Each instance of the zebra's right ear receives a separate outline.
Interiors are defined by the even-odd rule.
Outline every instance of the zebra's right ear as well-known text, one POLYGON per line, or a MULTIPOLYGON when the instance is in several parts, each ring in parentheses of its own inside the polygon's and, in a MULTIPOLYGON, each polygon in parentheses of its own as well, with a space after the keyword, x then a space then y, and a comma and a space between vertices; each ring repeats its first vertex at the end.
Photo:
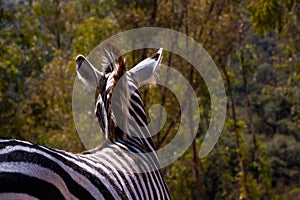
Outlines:
POLYGON ((100 78, 104 75, 94 67, 84 56, 80 55, 79 54, 76 58, 76 71, 78 75, 80 80, 85 84, 87 88, 92 88, 92 89, 96 88, 99 83, 100 78))
POLYGON ((149 58, 147 58, 136 65, 136 66, 129 70, 129 72, 128 72, 131 76, 138 84, 140 86, 144 84, 153 83, 157 83, 157 79, 158 79, 156 71, 162 59, 162 54, 163 48, 160 48, 158 52, 151 57, 149 58))

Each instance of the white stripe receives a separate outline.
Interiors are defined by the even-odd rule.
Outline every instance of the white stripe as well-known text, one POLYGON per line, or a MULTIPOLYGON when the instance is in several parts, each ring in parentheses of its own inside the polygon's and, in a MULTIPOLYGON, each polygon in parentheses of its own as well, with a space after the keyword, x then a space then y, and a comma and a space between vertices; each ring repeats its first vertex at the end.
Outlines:
MULTIPOLYGON (((131 98, 130 103, 130 107, 129 109, 135 113, 135 114, 138 118, 140 122, 142 122, 144 129, 148 130, 147 131, 146 135, 143 131, 142 132, 138 124, 135 123, 138 129, 139 130, 137 130, 132 127, 130 128, 133 128, 129 131, 133 132, 137 132, 141 134, 141 137, 145 138, 147 137, 151 137, 149 130, 147 128, 147 124, 145 124, 143 120, 140 118, 138 113, 134 110, 132 105, 131 104, 134 104, 135 106, 139 107, 141 111, 142 111, 144 115, 146 115, 144 110, 141 105, 137 102, 132 99, 134 98, 131 98)), ((129 76, 128 81, 129 86, 133 87, 135 89, 131 90, 134 92, 129 95, 133 96, 133 94, 136 98, 140 100, 140 102, 143 102, 140 96, 134 91, 138 90, 138 88, 134 83, 130 77, 129 76)), ((147 139, 143 140, 146 144, 147 148, 148 147, 154 152, 155 150, 151 144, 146 140, 147 139)), ((137 122, 133 116, 131 115, 129 116, 132 118, 130 118, 133 122, 137 122)), ((135 135, 137 135, 136 133, 135 135)))
MULTIPOLYGON (((62 154, 60 154, 60 156, 71 162, 72 162, 84 169, 98 178, 107 188, 115 199, 120 199, 120 197, 117 193, 115 189, 103 175, 94 169, 85 164, 85 163, 79 161, 77 161, 81 159, 81 154, 73 154, 69 153, 67 154, 71 157, 68 157, 62 154), (71 158, 72 157, 74 158, 71 158)), ((92 184, 93 186, 93 190, 89 192, 96 192, 99 194, 92 195, 95 197, 100 198, 98 197, 103 195, 101 194, 100 194, 98 189, 92 184)), ((107 170, 104 172, 109 175, 109 171, 103 166, 102 165, 103 170, 107 170)), ((76 180, 74 179, 76 181, 80 183, 81 183, 81 179, 77 179, 77 178, 75 175, 76 180)), ((52 151, 55 153, 58 153, 50 149, 47 150, 52 151)), ((84 184, 84 183, 81 184, 86 187, 84 184)), ((89 180, 85 178, 87 177, 83 177, 87 180, 89 180)), ((75 172, 72 168, 71 169, 75 172)), ((88 186, 86 189, 89 188, 88 186)))
MULTIPOLYGON (((90 158, 94 158, 95 161, 101 162, 105 165, 111 168, 115 174, 116 174, 118 179, 124 187, 125 192, 128 198, 131 199, 132 199, 131 195, 128 189, 128 187, 125 183, 123 179, 120 175, 119 172, 124 172, 123 166, 120 165, 120 162, 116 162, 111 156, 111 153, 115 154, 115 157, 120 157, 119 155, 114 152, 112 148, 116 145, 112 145, 114 144, 110 145, 111 148, 105 148, 100 151, 90 155, 81 155, 83 158, 83 156, 87 156, 90 158)), ((134 187, 132 183, 130 178, 127 173, 130 171, 124 171, 126 172, 122 174, 124 175, 136 197, 137 198, 138 196, 134 187)), ((112 177, 116 183, 117 184, 119 185, 115 177, 112 177)), ((103 167, 102 165, 98 164, 95 165, 98 167, 103 167)), ((122 190, 121 187, 122 186, 119 186, 120 190, 122 190)), ((122 149, 121 151, 123 152, 124 150, 122 149)))
MULTIPOLYGON (((134 106, 130 105, 130 110, 132 110, 135 114, 139 121, 143 123, 145 126, 146 124, 142 119, 141 117, 140 119, 140 116, 133 107, 134 106)), ((143 112, 142 114, 146 115, 144 114, 146 113, 144 113, 142 107, 141 109, 140 103, 139 105, 136 101, 132 100, 131 99, 130 103, 135 105, 135 107, 140 107, 140 110, 138 110, 143 112)), ((137 119, 133 117, 133 116, 131 116, 133 120, 137 121, 135 120, 137 119)))
POLYGON ((48 169, 43 167, 36 164, 23 162, 1 162, 0 165, 0 171, 3 172, 9 172, 18 173, 37 178, 45 181, 55 186, 65 198, 69 200, 76 199, 70 192, 67 188, 67 187, 63 179, 58 175, 54 172, 48 169))
MULTIPOLYGON (((122 163, 124 167, 119 169, 125 173, 123 174, 130 173, 133 178, 134 178, 134 182, 135 182, 137 186, 139 191, 141 194, 142 196, 142 190, 140 186, 140 184, 142 184, 144 193, 146 194, 143 194, 147 197, 149 196, 148 193, 148 192, 144 185, 142 177, 139 176, 140 181, 137 180, 137 175, 136 175, 138 171, 136 168, 137 164, 131 157, 130 155, 129 157, 127 153, 126 155, 126 150, 120 149, 121 148, 117 145, 114 147, 119 149, 118 151, 122 154, 122 158, 126 158, 126 160, 124 159, 120 159, 120 156, 116 156, 119 161, 120 162, 122 163), (133 174, 135 172, 136 174, 133 174)), ((133 188, 134 188, 133 184, 132 187, 133 188)), ((130 181, 131 183, 131 178, 130 181)), ((128 181, 128 178, 127 179, 128 181)))
MULTIPOLYGON (((140 177, 140 173, 136 173, 131 176, 135 179, 134 180, 136 185, 137 185, 139 192, 141 195, 141 196, 143 195, 143 191, 144 191, 144 193, 145 197, 143 198, 148 197, 148 191, 147 191, 143 182, 143 180, 141 176, 140 177), (140 183, 143 187, 143 189, 141 188, 140 183), (138 178, 140 180, 137 180, 137 176, 138 178)), ((132 169, 132 168, 136 166, 134 165, 129 165, 129 163, 127 161, 127 163, 125 161, 124 159, 119 159, 117 156, 117 159, 124 167, 126 171, 130 171, 130 168, 132 172, 133 171, 137 171, 137 169, 132 169)), ((121 150, 121 155, 122 153, 124 157, 124 151, 121 150)), ((130 163, 132 163, 135 161, 129 161, 130 163)), ((125 160, 128 161, 129 157, 128 159, 127 157, 127 160, 125 160)), ((122 170, 122 169, 123 168, 119 169, 122 170)))
MULTIPOLYGON (((139 137, 137 136, 142 134, 136 134, 133 136, 135 136, 140 139, 141 142, 143 142, 142 145, 145 146, 149 147, 149 149, 153 152, 155 152, 155 149, 153 147, 148 141, 145 136, 139 137), (144 144, 145 143, 147 144, 144 144)), ((129 122, 129 131, 132 132, 136 132, 140 133, 144 132, 140 129, 139 125, 135 124, 135 127, 133 127, 129 122)), ((142 127, 145 129, 147 129, 147 127, 142 127)))
MULTIPOLYGON (((143 153, 140 149, 134 146, 129 146, 137 152, 139 153, 133 153, 132 151, 132 155, 135 155, 136 154, 142 157, 146 161, 144 162, 148 162, 147 165, 151 164, 154 165, 155 165, 156 170, 159 166, 157 166, 154 164, 156 163, 160 164, 159 163, 158 158, 156 153, 154 149, 152 148, 150 149, 151 153, 146 153, 148 154, 143 153)), ((129 143, 131 142, 125 141, 123 142, 129 143)), ((152 171, 155 169, 151 168, 151 172, 152 171)), ((147 142, 146 138, 145 141, 146 142, 147 142)), ((118 142, 118 144, 122 144, 120 143, 118 142)), ((129 152, 131 151, 129 150, 128 150, 129 152)))
MULTIPOLYGON (((162 194, 164 194, 166 190, 164 183, 163 185, 164 181, 165 180, 163 180, 161 175, 159 171, 157 170, 158 171, 154 171, 150 172, 152 171, 148 172, 152 175, 151 176, 152 181, 156 184, 154 184, 155 186, 158 185, 162 194), (154 181, 154 178, 152 177, 153 173, 154 175, 157 180, 158 181, 154 181)), ((149 157, 151 159, 150 163, 153 164, 155 163, 152 158, 152 156, 146 156, 138 149, 133 146, 130 147, 134 149, 138 152, 139 152, 139 155, 144 158, 142 161, 144 164, 144 165, 148 165, 147 161, 149 161, 149 157)), ((118 142, 116 142, 119 146, 124 145, 118 142)), ((124 154, 124 151, 120 150, 122 154, 123 152, 124 154)), ((156 156, 156 154, 154 153, 152 154, 156 156)), ((130 154, 133 155, 134 157, 134 154, 130 154)), ((157 159, 157 157, 154 158, 157 159)))
POLYGON ((0 199, 3 200, 38 200, 38 199, 30 195, 21 193, 0 193, 0 199))
MULTIPOLYGON (((133 191, 134 195, 135 195, 136 199, 138 199, 138 195, 136 189, 133 184, 130 177, 129 178, 128 173, 134 180, 138 188, 139 192, 142 192, 140 187, 139 185, 139 181, 137 181, 136 177, 132 172, 132 171, 129 166, 127 168, 126 162, 125 164, 124 159, 120 159, 120 156, 114 152, 112 148, 105 148, 103 152, 104 155, 108 155, 106 158, 113 163, 115 163, 117 166, 119 171, 122 171, 125 176, 127 181, 128 181, 130 186, 133 191), (115 159, 110 156, 109 153, 114 154, 115 154, 115 159), (122 167, 120 164, 121 162, 123 165, 122 167), (105 154, 105 150, 108 153, 106 154, 105 154), (124 169, 122 168, 126 168, 124 173, 124 169)), ((127 157, 122 157, 127 159, 125 160, 127 161, 131 158, 127 157)), ((123 150, 122 152, 124 152, 123 150)))
MULTIPOLYGON (((125 151, 118 146, 123 146, 123 144, 118 142, 115 143, 119 145, 116 145, 116 149, 117 147, 122 155, 123 154, 124 157, 128 157, 128 155, 123 152, 125 151)), ((149 190, 151 198, 149 199, 153 199, 154 198, 153 193, 153 191, 151 189, 150 181, 147 181, 148 186, 150 190, 150 192, 149 190)), ((144 168, 145 163, 147 166, 147 162, 146 164, 143 158, 143 160, 140 159, 142 165, 140 165, 141 168, 144 168)), ((128 160, 134 167, 137 163, 131 160, 131 159, 129 160, 128 158, 128 160)), ((154 183, 155 183, 153 177, 152 176, 152 172, 148 173, 150 174, 151 181, 154 183)), ((143 187, 146 192, 147 190, 143 184, 143 187)), ((135 168, 136 172, 140 172, 136 169, 135 168)), ((157 184, 153 184, 155 185, 157 184)), ((147 177, 148 179, 148 176, 147 177)), ((156 189, 157 191, 157 188, 156 189)))
MULTIPOLYGON (((111 171, 105 167, 104 167, 102 163, 106 163, 104 164, 109 167, 117 176, 121 181, 121 184, 125 184, 124 183, 122 179, 117 171, 114 166, 113 166, 109 163, 105 162, 97 156, 98 157, 93 157, 94 154, 90 154, 92 155, 78 155, 80 156, 82 160, 84 160, 90 164, 94 165, 95 167, 99 168, 109 175, 111 174, 111 171)), ((121 185, 117 182, 116 178, 112 176, 110 176, 113 181, 117 186, 120 189, 118 190, 122 190, 122 189, 121 185)))
MULTIPOLYGON (((112 163, 116 164, 113 166, 112 167, 111 163, 107 162, 110 156, 110 155, 105 152, 106 149, 109 150, 109 148, 103 148, 101 152, 97 152, 93 154, 92 154, 98 161, 99 162, 103 163, 103 164, 108 166, 117 174, 118 178, 121 182, 121 183, 124 187, 125 192, 127 197, 130 199, 132 199, 132 198, 128 189, 125 183, 119 173, 119 172, 116 171, 116 169, 120 169, 120 172, 122 168, 119 164, 119 163, 115 162, 115 160, 112 160, 112 163)), ((118 184, 117 179, 116 181, 115 177, 111 176, 112 179, 113 177, 114 182, 118 184)), ((102 165, 98 165, 96 166, 103 167, 102 165)), ((109 170, 108 172, 107 170, 107 174, 110 174, 109 170)))
POLYGON ((142 102, 143 102, 140 96, 135 92, 130 96, 135 96, 135 98, 131 98, 130 102, 135 104, 135 106, 139 108, 139 112, 140 110, 145 116, 146 114, 143 107, 142 108, 143 103, 142 105, 134 99, 139 99, 141 103, 142 102))
MULTIPOLYGON (((22 146, 16 145, 18 146, 7 146, 2 153, 9 153, 17 150, 21 150, 26 152, 35 153, 39 154, 51 160, 56 163, 61 167, 71 176, 73 180, 79 184, 84 188, 85 188, 90 192, 92 196, 97 199, 97 198, 101 197, 104 199, 102 195, 99 191, 86 177, 79 173, 75 171, 70 167, 66 165, 61 161, 46 153, 37 149, 22 146)), ((79 162, 73 159, 68 158, 57 152, 53 151, 55 153, 76 164, 87 171, 96 176, 96 174, 98 175, 99 173, 92 169, 91 168, 82 166, 82 163, 79 162)), ((97 177, 102 181, 106 179, 101 175, 97 177)), ((47 150, 51 151, 51 148, 47 150)))
POLYGON ((163 190, 163 194, 168 194, 168 189, 161 174, 162 173, 158 172, 159 173, 160 183, 162 184, 163 190))
POLYGON ((0 143, 15 142, 17 142, 25 144, 33 145, 33 144, 27 141, 18 140, 14 139, 0 139, 0 143))
MULTIPOLYGON (((154 174, 158 182, 159 187, 162 194, 165 193, 162 191, 166 191, 165 185, 163 183, 162 177, 159 171, 154 171, 156 172, 150 172, 151 178, 154 183, 154 181, 152 175, 154 174)), ((145 139, 143 140, 146 144, 152 151, 155 156, 155 158, 158 162, 159 163, 157 155, 155 154, 155 150, 152 145, 148 142, 149 141, 145 139)), ((134 105, 139 108, 139 110, 143 112, 145 115, 144 110, 140 104, 132 98, 130 102, 132 104, 134 105)), ((131 111, 138 117, 137 119, 145 125, 144 127, 146 128, 147 126, 142 119, 141 119, 139 114, 134 110, 132 105, 131 106, 131 111)), ((134 131, 134 132, 138 131, 138 132, 142 134, 143 138, 144 137, 146 136, 144 132, 142 132, 138 124, 137 125, 137 130, 135 128, 131 127, 130 126, 131 130, 129 131, 134 131)), ((128 80, 129 85, 133 87, 135 89, 131 91, 134 91, 138 89, 138 88, 129 77, 128 80)), ((130 95, 133 95, 142 102, 142 100, 136 92, 134 92, 130 95)), ((131 117, 133 122, 136 121, 134 117, 132 115, 131 117)), ((150 157, 151 161, 153 161, 152 157, 150 157)), ((156 188, 156 184, 154 184, 155 186, 156 188)), ((151 163, 154 164, 154 162, 151 163)), ((149 135, 150 137, 150 132, 149 135)), ((148 130, 147 128, 146 130, 148 130)), ((157 189, 156 190, 157 192, 157 189)))
MULTIPOLYGON (((135 136, 141 140, 142 142, 147 143, 142 145, 145 146, 149 148, 152 152, 155 152, 155 150, 153 146, 149 142, 146 138, 151 137, 151 136, 146 124, 144 124, 143 129, 144 130, 146 131, 142 131, 141 127, 136 123, 132 123, 133 122, 129 123, 129 132, 134 132, 134 136, 135 136), (136 125, 134 126, 132 126, 132 124, 136 125)), ((136 122, 134 119, 131 119, 131 121, 136 122)))

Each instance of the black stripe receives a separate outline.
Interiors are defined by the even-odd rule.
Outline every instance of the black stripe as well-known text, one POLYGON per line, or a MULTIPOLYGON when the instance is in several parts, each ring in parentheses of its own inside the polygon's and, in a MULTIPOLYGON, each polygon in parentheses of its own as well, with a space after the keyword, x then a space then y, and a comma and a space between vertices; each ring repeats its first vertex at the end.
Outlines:
POLYGON ((53 185, 52 184, 40 179, 33 177, 28 176, 23 174, 6 172, 0 172, 0 193, 8 192, 13 193, 24 193, 35 197, 39 199, 51 200, 55 199, 56 200, 63 200, 65 199, 58 189, 53 185))
MULTIPOLYGON (((149 158, 149 154, 145 154, 145 156, 142 156, 142 155, 147 152, 143 151, 144 150, 137 147, 140 147, 131 143, 130 144, 125 141, 118 141, 127 147, 129 151, 130 152, 135 153, 137 154, 130 154, 139 158, 135 158, 135 159, 139 159, 139 161, 141 164, 149 166, 151 165, 154 167, 147 167, 149 170, 149 168, 156 169, 159 167, 159 163, 156 157, 151 156, 152 160, 151 158, 150 160, 146 158, 148 157, 149 158)), ((153 152, 153 155, 155 155, 155 152, 153 152)), ((153 151, 152 149, 151 153, 153 151)), ((135 163, 138 164, 140 163, 135 163)))
MULTIPOLYGON (((21 141, 16 140, 12 140, 14 141, 10 144, 14 146, 17 145, 21 145, 19 144, 20 142, 22 146, 28 146, 28 147, 37 149, 59 160, 67 166, 78 172, 80 174, 84 176, 91 181, 92 184, 98 189, 105 199, 113 199, 113 197, 111 193, 108 189, 101 181, 101 180, 89 172, 85 170, 76 164, 62 157, 61 154, 69 158, 77 160, 77 161, 85 164, 94 169, 102 175, 106 180, 110 182, 113 187, 117 188, 116 184, 107 173, 84 160, 81 159, 77 156, 73 154, 71 155, 66 153, 66 152, 55 149, 50 148, 33 144, 28 144, 21 141)), ((122 192, 117 189, 116 189, 117 193, 124 199, 126 199, 126 198, 122 192)), ((39 164, 39 161, 37 161, 37 164, 39 164)), ((81 199, 86 199, 84 198, 78 198, 81 199)), ((26 151, 25 154, 27 153, 26 151)), ((1 156, 0 159, 1 161, 1 156)))
POLYGON ((1 161, 16 162, 27 162, 36 164, 40 166, 51 170, 55 173, 59 175, 64 181, 69 191, 75 196, 81 199, 94 199, 92 195, 84 188, 74 181, 68 173, 60 166, 57 163, 46 157, 37 153, 33 153, 21 150, 17 150, 15 151, 10 152, 7 154, 2 154, 0 155, 0 159, 1 161))
POLYGON ((146 117, 144 106, 142 102, 141 96, 137 93, 136 93, 132 95, 131 98, 131 104, 134 104, 137 109, 138 109, 140 113, 146 117))
POLYGON ((147 121, 145 113, 143 104, 142 103, 140 95, 137 92, 136 95, 132 95, 131 98, 130 102, 131 108, 129 108, 136 112, 141 119, 144 124, 141 124, 140 120, 137 120, 138 118, 136 115, 135 118, 139 125, 143 125, 143 126, 147 124, 147 121), (136 105, 140 105, 140 107, 138 106, 136 105))
MULTIPOLYGON (((103 166, 108 169, 109 173, 114 177, 115 177, 117 181, 123 189, 122 190, 118 189, 119 187, 115 184, 117 183, 113 182, 112 178, 111 178, 105 173, 101 171, 102 172, 101 174, 107 178, 109 182, 113 185, 114 188, 116 188, 116 191, 121 198, 124 199, 128 199, 125 194, 124 191, 124 187, 118 179, 116 178, 117 176, 110 167, 106 165, 100 161, 98 160, 97 162, 103 166)), ((102 170, 84 160, 81 161, 86 163, 85 164, 90 166, 92 168, 98 171, 100 170, 102 170)), ((94 162, 94 160, 87 157, 85 158, 88 159, 93 162, 94 162)), ((125 183, 127 183, 127 181, 125 181, 127 179, 123 179, 125 183)), ((97 157, 100 155, 98 154, 94 156, 97 157)), ((113 163, 110 164, 114 167, 113 163)), ((124 175, 123 177, 121 173, 120 175, 124 178, 124 175)), ((92 153, 91 155, 93 155, 92 153)))
MULTIPOLYGON (((84 171, 81 167, 74 163, 62 157, 60 154, 62 154, 67 157, 77 160, 82 163, 84 163, 97 170, 101 175, 105 177, 105 179, 111 183, 114 188, 118 188, 117 187, 110 177, 105 172, 98 168, 96 168, 90 164, 83 160, 79 159, 75 155, 71 156, 65 152, 50 148, 46 147, 42 147, 38 145, 24 143, 17 140, 13 140, 11 143, 14 147, 14 145, 18 145, 27 146, 31 148, 34 148, 44 152, 59 160, 67 166, 78 172, 80 174, 84 176, 91 181, 91 182, 102 194, 105 199, 113 199, 113 197, 111 193, 107 188, 101 181, 101 180, 89 172, 85 170, 84 171)), ((40 164, 38 160, 36 164, 40 164)), ((84 198, 78 198, 81 199, 86 199, 84 198)), ((77 192, 76 190, 73 192, 77 192)), ((27 153, 26 151, 25 154, 27 153)))
MULTIPOLYGON (((126 153, 126 151, 130 150, 130 152, 138 153, 142 153, 144 151, 142 151, 138 148, 139 150, 132 148, 137 146, 135 144, 129 145, 126 140, 126 142, 122 140, 116 140, 120 143, 122 144, 127 148, 125 148, 121 145, 115 144, 120 148, 126 153)), ((129 165, 134 169, 134 167, 137 167, 139 171, 140 172, 146 171, 145 169, 145 163, 140 159, 142 158, 138 158, 129 153, 128 156, 129 156, 134 160, 136 165, 134 166, 133 167, 129 161, 128 164, 129 165)), ((145 183, 146 190, 150 193, 150 189, 148 186, 146 177, 145 173, 133 173, 139 179, 141 183, 145 183), (142 179, 141 177, 142 175, 142 179)), ((149 198, 146 194, 144 190, 142 189, 144 196, 143 200, 149 198)), ((146 163, 147 166, 149 164, 147 163, 146 163)), ((122 157, 124 157, 123 155, 122 157)), ((141 188, 143 188, 142 186, 141 188)))
POLYGON ((133 124, 137 123, 137 125, 144 127, 147 125, 146 117, 145 119, 139 114, 141 113, 136 112, 136 110, 134 109, 137 109, 133 107, 135 106, 131 106, 134 108, 130 108, 129 111, 130 115, 134 118, 133 124))
POLYGON ((145 183, 147 181, 151 182, 150 183, 150 188, 151 186, 150 190, 153 191, 153 199, 158 199, 158 195, 155 189, 154 184, 156 183, 153 183, 152 179, 151 181, 151 174, 154 181, 155 180, 154 177, 153 172, 149 173, 151 172, 147 172, 148 173, 144 173, 146 174, 144 175, 148 177, 148 180, 146 179, 145 183))
MULTIPOLYGON (((153 186, 154 185, 150 183, 150 188, 148 184, 150 182, 150 177, 148 176, 152 175, 148 172, 145 173, 134 173, 135 177, 136 176, 140 178, 138 179, 142 181, 140 182, 145 184, 145 187, 149 194, 150 194, 150 191, 154 191, 152 192, 155 193, 153 186), (148 177, 149 179, 147 179, 148 177)), ((137 146, 133 144, 131 145, 128 144, 127 141, 118 140, 118 142, 119 142, 125 146, 127 147, 125 148, 122 146, 118 145, 124 152, 128 151, 136 153, 140 153, 144 152, 142 150, 138 148, 138 150, 133 147, 137 147, 137 146)), ((132 156, 132 154, 129 154, 132 159, 135 160, 136 167, 137 167, 140 172, 146 171, 145 166, 146 165, 148 165, 147 161, 143 160, 145 159, 141 157, 137 158, 136 156, 132 156)), ((156 195, 154 193, 154 199, 158 199, 156 195)), ((144 189, 143 191, 144 195, 146 195, 144 189)), ((146 199, 149 198, 148 196, 144 198, 146 199)), ((129 161, 128 163, 130 165, 131 165, 129 161)), ((134 168, 134 166, 131 167, 134 168)))
MULTIPOLYGON (((115 159, 114 160, 118 161, 117 163, 124 168, 125 168, 125 165, 122 164, 121 159, 126 163, 132 168, 134 168, 129 161, 126 160, 129 158, 124 158, 124 156, 119 153, 121 155, 116 156, 114 155, 118 154, 119 150, 114 150, 115 154, 110 154, 111 157, 115 159)), ((134 175, 132 175, 128 173, 128 175, 133 185, 133 186, 136 190, 137 196, 138 194, 138 199, 142 199, 135 181, 133 176, 138 177, 139 181, 140 179, 135 173, 131 173, 134 175)), ((124 174, 127 171, 118 171, 120 175, 123 179, 128 189, 131 194, 132 198, 134 195, 134 194, 131 188, 130 186, 129 188, 129 184, 124 174)), ((116 143, 115 145, 117 145, 116 143)), ((124 151, 126 151, 125 149, 124 151)))
MULTIPOLYGON (((113 175, 119 183, 123 189, 122 191, 116 190, 122 199, 127 199, 127 198, 124 193, 124 187, 126 187, 130 193, 132 198, 133 197, 135 196, 133 192, 131 186, 130 188, 129 183, 125 176, 124 171, 122 171, 118 170, 119 175, 121 176, 123 181, 124 181, 125 185, 122 185, 120 181, 118 181, 116 174, 111 170, 110 170, 113 175)), ((106 160, 107 162, 111 162, 105 157, 109 156, 115 159, 116 161, 121 159, 125 161, 125 162, 129 162, 127 160, 128 158, 123 156, 120 151, 121 150, 111 147, 111 150, 114 152, 106 152, 106 155, 102 155, 104 156, 102 158, 106 160), (119 156, 116 156, 117 155, 119 156)), ((118 163, 118 165, 123 166, 120 161, 118 162, 116 162, 110 163, 116 170, 117 168, 118 167, 113 164, 118 163)), ((133 182, 133 177, 130 176, 130 174, 128 174, 130 179, 132 180, 135 189, 137 187, 134 181, 133 182)), ((100 160, 99 163, 100 163, 108 169, 112 169, 103 163, 100 160)), ((117 145, 118 146, 114 141, 111 141, 113 145, 117 145)), ((121 147, 119 147, 125 151, 127 151, 128 150, 121 147)), ((94 156, 97 157, 100 155, 98 154, 94 156)), ((137 194, 139 194, 138 192, 137 190, 137 194)), ((117 188, 117 186, 114 187, 117 188)), ((140 198, 139 198, 137 199, 142 199, 140 198)))
MULTIPOLYGON (((154 180, 155 184, 156 182, 157 190, 157 194, 160 198, 161 197, 163 196, 163 192, 160 188, 161 186, 163 190, 163 185, 162 187, 160 180, 159 182, 159 177, 161 176, 160 172, 157 170, 155 171, 152 172, 154 180), (156 176, 154 175, 155 173, 156 175, 156 176)), ((155 190, 155 189, 153 185, 153 190, 155 190)))
MULTIPOLYGON (((62 151, 58 151, 58 150, 45 147, 44 146, 41 150, 41 146, 36 145, 32 145, 26 144, 28 143, 22 143, 22 146, 27 146, 29 145, 30 148, 33 148, 38 149, 54 157, 59 160, 60 160, 66 165, 72 168, 76 171, 85 176, 97 187, 100 188, 100 192, 108 199, 112 198, 111 193, 107 190, 105 186, 99 184, 102 184, 98 178, 93 176, 87 172, 82 170, 82 169, 75 164, 63 158, 59 155, 60 154, 62 154, 73 159, 75 159, 75 157, 71 157, 71 156, 62 151), (56 154, 50 151, 54 151, 58 154, 56 154)), ((118 188, 116 184, 110 177, 110 176, 100 169, 86 161, 81 159, 76 158, 78 161, 84 163, 90 167, 96 170, 108 180, 114 188, 118 188)), ((132 196, 134 196, 132 191, 130 187, 128 187, 129 184, 126 179, 125 176, 120 173, 120 174, 123 179, 128 190, 132 196)), ((118 189, 115 190, 122 199, 127 199, 127 198, 124 194, 124 187, 122 192, 118 189)), ((101 162, 101 166, 102 165, 110 171, 114 177, 116 176, 108 166, 101 162)), ((15 142, 9 144, 13 145, 17 145, 19 141, 14 141, 15 142)), ((28 162, 30 158, 25 158, 28 162)), ((37 160, 37 164, 41 163, 37 160)), ((26 155, 29 152, 25 152, 26 155)))

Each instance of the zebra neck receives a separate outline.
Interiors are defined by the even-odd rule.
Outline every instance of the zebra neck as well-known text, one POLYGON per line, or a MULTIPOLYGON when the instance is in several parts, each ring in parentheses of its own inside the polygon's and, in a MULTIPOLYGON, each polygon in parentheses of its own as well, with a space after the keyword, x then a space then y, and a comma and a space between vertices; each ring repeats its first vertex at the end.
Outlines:
POLYGON ((147 126, 148 124, 147 120, 144 106, 141 95, 139 93, 137 85, 133 82, 131 78, 130 77, 128 78, 130 95, 129 108, 128 128, 128 132, 124 138, 127 142, 131 143, 135 143, 138 147, 139 145, 141 149, 146 152, 155 152, 153 141, 152 141, 150 132, 147 126))
POLYGON ((129 136, 125 139, 117 138, 113 143, 127 151, 122 151, 128 153, 127 156, 132 158, 138 163, 142 164, 146 170, 147 171, 151 171, 158 170, 160 167, 158 156, 153 146, 153 142, 152 142, 151 138, 140 138, 132 137, 129 136))
POLYGON ((141 152, 154 152, 155 154, 155 149, 152 141, 151 138, 141 138, 129 136, 127 136, 127 137, 124 141, 125 143, 133 145, 140 149, 141 152))

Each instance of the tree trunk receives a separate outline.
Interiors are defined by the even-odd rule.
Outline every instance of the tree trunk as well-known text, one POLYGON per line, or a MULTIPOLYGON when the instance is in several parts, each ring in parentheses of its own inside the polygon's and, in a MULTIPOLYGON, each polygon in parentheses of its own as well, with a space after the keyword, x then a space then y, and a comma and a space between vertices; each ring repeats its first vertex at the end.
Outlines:
MULTIPOLYGON (((196 146, 196 137, 195 137, 192 143, 193 159, 193 167, 196 185, 197 199, 200 200, 202 199, 201 180, 200 181, 199 168, 199 160, 197 151, 196 146)), ((191 116, 191 113, 193 113, 191 103, 191 91, 188 90, 187 93, 186 97, 187 97, 188 112, 190 113, 189 118, 189 129, 191 137, 193 137, 195 134, 194 129, 194 125, 193 116, 191 116)), ((193 66, 191 66, 190 75, 189 80, 191 84, 193 77, 193 66)))
MULTIPOLYGON (((196 185, 196 189, 197 197, 198 200, 202 200, 202 196, 201 183, 199 172, 199 160, 197 151, 196 146, 196 137, 195 137, 192 143, 193 159, 193 167, 196 185)), ((188 112, 191 114, 187 117, 189 117, 189 128, 190 134, 193 138, 195 134, 194 127, 193 116, 190 115, 193 113, 191 103, 191 93, 192 91, 187 90, 187 94, 186 96, 187 98, 188 112)), ((185 18, 188 19, 189 19, 189 14, 188 9, 189 1, 187 0, 185 3, 184 14, 185 12, 185 18)), ((189 75, 189 79, 190 85, 193 81, 193 74, 194 70, 192 64, 191 67, 189 75)), ((186 35, 189 36, 189 26, 188 21, 186 21, 185 26, 186 35)))
POLYGON ((243 87, 246 103, 246 107, 249 123, 249 132, 252 136, 252 140, 254 148, 254 159, 258 166, 260 165, 259 154, 259 153, 256 136, 255 132, 254 123, 253 125, 252 111, 251 107, 252 107, 249 95, 247 94, 249 93, 248 89, 247 70, 245 67, 244 59, 243 50, 241 50, 240 55, 240 63, 242 71, 243 87))
MULTIPOLYGON (((233 131, 235 135, 236 148, 236 152, 240 170, 240 179, 241 177, 239 192, 239 199, 244 199, 242 195, 242 190, 244 190, 247 192, 246 182, 245 177, 245 169, 244 164, 240 150, 240 136, 238 132, 238 126, 235 108, 234 100, 231 82, 229 75, 225 66, 226 65, 221 65, 221 68, 224 74, 227 87, 227 90, 231 104, 230 103, 230 108, 232 113, 233 125, 233 131)), ((230 57, 229 59, 229 64, 230 62, 230 57)))

